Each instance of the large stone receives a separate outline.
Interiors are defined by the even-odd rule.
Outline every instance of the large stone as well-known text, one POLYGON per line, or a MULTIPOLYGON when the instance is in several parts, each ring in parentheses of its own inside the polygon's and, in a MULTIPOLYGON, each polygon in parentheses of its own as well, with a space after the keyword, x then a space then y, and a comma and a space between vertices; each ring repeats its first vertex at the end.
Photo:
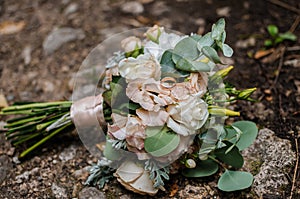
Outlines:
POLYGON ((283 188, 289 184, 289 180, 287 177, 294 163, 296 155, 292 148, 290 141, 277 137, 274 132, 268 129, 263 129, 259 131, 258 136, 253 145, 252 145, 247 149, 243 152, 245 159, 245 168, 254 174, 254 182, 252 188, 253 191, 260 197, 265 194, 270 195, 274 195, 283 196, 285 189, 283 188))
POLYGON ((12 166, 13 167, 9 157, 6 155, 1 155, 0 158, 0 184, 7 178, 12 170, 12 166))
POLYGON ((82 189, 80 193, 79 194, 79 199, 104 199, 106 198, 104 193, 98 190, 97 188, 93 187, 87 187, 83 189, 82 189))
POLYGON ((64 44, 71 41, 79 39, 83 39, 85 36, 84 32, 80 29, 75 29, 66 27, 64 28, 58 28, 53 30, 46 38, 43 43, 43 47, 45 54, 50 54, 57 50, 58 49, 64 44))

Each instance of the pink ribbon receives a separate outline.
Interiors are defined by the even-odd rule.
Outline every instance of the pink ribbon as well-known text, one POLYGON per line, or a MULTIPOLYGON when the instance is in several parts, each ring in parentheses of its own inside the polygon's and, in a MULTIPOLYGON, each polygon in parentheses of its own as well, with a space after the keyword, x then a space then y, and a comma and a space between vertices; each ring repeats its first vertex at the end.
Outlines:
POLYGON ((72 120, 76 127, 89 127, 97 125, 105 126, 106 124, 103 112, 103 100, 102 93, 97 96, 92 96, 86 97, 73 103, 71 107, 70 114, 72 120))

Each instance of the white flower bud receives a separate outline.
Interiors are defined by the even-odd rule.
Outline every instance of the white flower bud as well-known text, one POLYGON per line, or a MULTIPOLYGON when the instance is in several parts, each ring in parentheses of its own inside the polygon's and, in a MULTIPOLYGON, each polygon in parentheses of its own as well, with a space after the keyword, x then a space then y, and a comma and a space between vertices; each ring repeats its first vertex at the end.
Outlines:
POLYGON ((140 39, 134 36, 130 36, 132 37, 129 37, 121 41, 121 46, 124 50, 126 52, 131 52, 135 50, 140 49, 142 47, 142 43, 140 39))
POLYGON ((185 165, 189 168, 195 168, 196 166, 196 162, 192 159, 187 159, 185 165))
POLYGON ((158 43, 159 38, 163 30, 163 28, 156 25, 155 24, 152 28, 148 29, 146 33, 145 34, 146 37, 150 40, 156 43, 158 43))

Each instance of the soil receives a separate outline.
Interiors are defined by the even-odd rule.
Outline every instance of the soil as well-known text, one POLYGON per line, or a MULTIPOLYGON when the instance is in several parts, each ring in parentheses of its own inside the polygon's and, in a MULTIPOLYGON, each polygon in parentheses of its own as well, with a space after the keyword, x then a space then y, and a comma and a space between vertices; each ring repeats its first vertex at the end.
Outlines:
MULTIPOLYGON (((278 137, 290 140, 295 151, 299 141, 300 123, 300 82, 299 63, 300 29, 297 23, 297 13, 288 8, 282 7, 268 1, 255 0, 249 1, 243 0, 221 1, 211 0, 201 1, 169 0, 165 1, 139 0, 144 6, 144 12, 137 14, 125 13, 120 10, 125 1, 119 0, 86 1, 74 0, 40 0, 36 1, 0 0, 0 25, 7 21, 26 23, 24 28, 16 33, 0 35, 0 89, 10 105, 16 101, 49 101, 69 99, 72 93, 72 89, 69 82, 74 74, 78 71, 83 60, 93 48, 111 34, 132 28, 150 26, 157 24, 185 33, 209 31, 212 24, 225 14, 227 26, 227 43, 233 47, 234 52, 233 60, 235 68, 228 79, 239 88, 257 87, 254 97, 259 101, 255 103, 241 102, 236 104, 236 110, 241 111, 242 115, 241 119, 251 120, 257 123, 260 128, 265 127, 274 131, 278 137), (254 59, 252 55, 259 50, 264 48, 264 40, 269 37, 265 28, 270 24, 278 26, 280 32, 288 31, 292 26, 296 25, 293 31, 298 37, 296 42, 285 42, 274 47, 275 50, 286 48, 283 54, 277 53, 279 59, 254 59), (83 30, 85 38, 72 41, 63 45, 52 54, 45 54, 43 50, 43 43, 47 35, 56 27, 69 27, 83 30), (25 48, 30 49, 30 62, 25 63, 23 56, 25 48), (66 14, 66 8, 71 4, 77 5, 77 9, 73 12, 66 14), (293 59, 295 64, 290 64, 293 59)), ((36 155, 21 164, 11 163, 14 157, 19 153, 20 149, 10 149, 9 143, 5 141, 3 136, 0 137, 0 154, 2 158, 7 158, 7 175, 0 188, 0 198, 48 198, 59 197, 53 193, 53 183, 64 190, 67 198, 76 198, 83 187, 82 183, 86 177, 86 173, 82 169, 98 161, 91 156, 81 143, 75 132, 73 132, 47 144, 36 155), (76 153, 70 160, 66 160, 59 155, 68 153, 74 149, 76 153), (24 173, 29 170, 29 177, 18 177, 22 180, 17 180, 16 176, 24 173), (76 171, 83 173, 79 176, 73 173, 76 171)), ((109 186, 113 189, 105 188, 106 198, 139 198, 121 187, 114 181, 109 186)), ((174 197, 181 198, 180 192, 187 184, 192 186, 203 180, 189 180, 175 175, 174 180, 167 183, 167 190, 175 188, 171 185, 178 184, 178 192, 174 197)), ((242 198, 249 195, 249 191, 226 194, 215 189, 211 191, 222 198, 242 198)), ((283 194, 279 196, 266 195, 262 198, 284 198, 290 196, 293 182, 294 167, 288 175, 291 180, 290 186, 286 187, 283 194)), ((300 3, 296 0, 281 0, 298 11, 299 18, 300 3)), ((298 180, 295 185, 293 194, 295 198, 300 197, 300 181, 298 180)), ((158 198, 168 198, 170 191, 158 193, 158 198)), ((295 178, 300 179, 300 170, 295 178)), ((207 181, 217 181, 212 178, 207 181)))

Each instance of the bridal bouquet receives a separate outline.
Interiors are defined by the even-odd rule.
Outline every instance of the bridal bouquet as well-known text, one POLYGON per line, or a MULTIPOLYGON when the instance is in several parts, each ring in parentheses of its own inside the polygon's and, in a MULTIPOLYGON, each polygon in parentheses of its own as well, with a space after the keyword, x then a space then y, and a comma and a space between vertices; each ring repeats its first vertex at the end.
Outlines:
MULTIPOLYGON (((97 164, 93 166, 86 184, 102 187, 114 176, 125 188, 140 194, 155 195, 159 189, 164 190, 164 181, 169 179, 169 174, 180 172, 185 176, 190 178, 211 176, 220 170, 222 174, 218 182, 218 188, 224 191, 232 191, 244 189, 251 186, 254 177, 249 173, 244 171, 238 171, 243 165, 244 161, 240 152, 253 142, 257 134, 257 128, 254 123, 247 121, 240 121, 225 125, 225 120, 231 116, 239 116, 240 113, 229 109, 230 104, 240 100, 253 100, 249 97, 256 89, 238 90, 228 83, 222 81, 234 67, 222 62, 219 56, 221 52, 225 57, 232 57, 233 51, 225 42, 226 35, 224 19, 220 19, 212 27, 212 31, 202 36, 196 34, 186 35, 168 33, 164 28, 155 26, 147 30, 142 37, 130 36, 120 41, 120 51, 114 52, 107 61, 103 75, 100 75, 100 93, 95 96, 91 96, 72 102, 60 102, 17 104, 2 110, 1 115, 23 115, 7 121, 6 130, 6 136, 15 146, 25 142, 31 144, 19 157, 25 157, 32 151, 52 137, 76 126, 77 130, 88 128, 94 125, 100 126, 104 133, 105 144, 95 143, 102 154, 97 164)), ((91 141, 94 136, 88 136, 91 141)))

